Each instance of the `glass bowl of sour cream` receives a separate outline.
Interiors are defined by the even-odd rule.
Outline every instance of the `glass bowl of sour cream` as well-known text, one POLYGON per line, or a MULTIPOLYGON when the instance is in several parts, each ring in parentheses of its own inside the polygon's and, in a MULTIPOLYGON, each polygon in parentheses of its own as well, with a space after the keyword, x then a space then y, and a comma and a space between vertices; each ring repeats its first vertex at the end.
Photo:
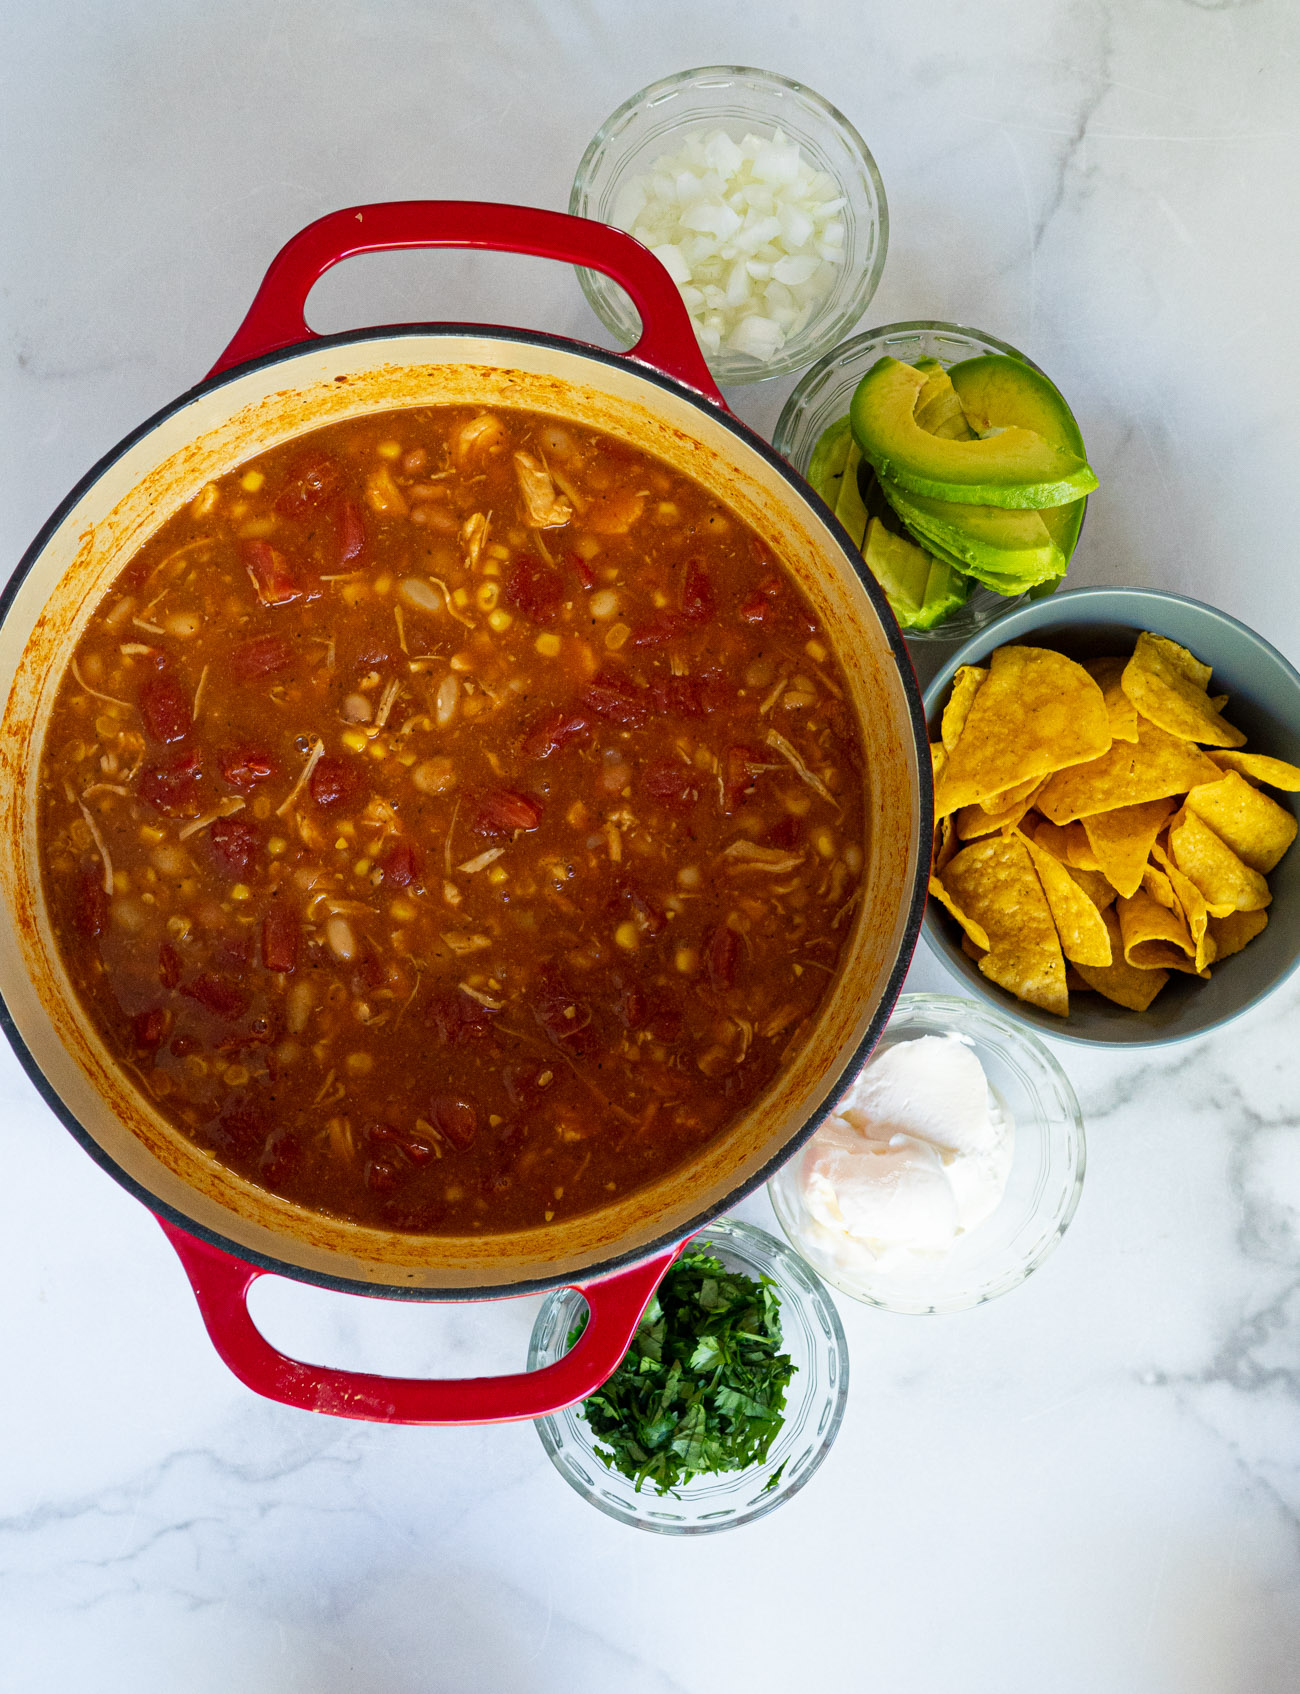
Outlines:
POLYGON ((1063 1070, 1042 1042, 993 1008, 970 999, 929 995, 903 996, 868 1064, 851 1080, 833 1115, 768 1185, 779 1222, 792 1245, 823 1278, 844 1293, 883 1309, 913 1315, 948 1314, 983 1303, 1017 1286, 1039 1267, 1061 1239, 1078 1206, 1086 1163, 1084 1127, 1078 1101, 1063 1070))

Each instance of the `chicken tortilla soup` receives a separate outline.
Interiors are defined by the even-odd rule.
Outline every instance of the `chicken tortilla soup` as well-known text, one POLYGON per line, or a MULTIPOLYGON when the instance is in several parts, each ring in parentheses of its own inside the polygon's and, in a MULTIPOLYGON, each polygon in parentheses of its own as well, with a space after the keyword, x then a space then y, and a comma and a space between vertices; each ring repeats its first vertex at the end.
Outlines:
POLYGON ((300 1206, 386 1229, 456 1235, 527 1228, 595 1209, 689 1159, 751 1107, 808 1032, 845 949, 864 858, 865 786, 860 734, 843 676, 810 606, 755 534, 702 487, 620 440, 531 412, 433 406, 334 424, 263 455, 204 489, 144 545, 94 612, 63 678, 42 754, 39 844, 48 910, 64 964, 97 1031, 173 1125, 235 1172, 300 1206))

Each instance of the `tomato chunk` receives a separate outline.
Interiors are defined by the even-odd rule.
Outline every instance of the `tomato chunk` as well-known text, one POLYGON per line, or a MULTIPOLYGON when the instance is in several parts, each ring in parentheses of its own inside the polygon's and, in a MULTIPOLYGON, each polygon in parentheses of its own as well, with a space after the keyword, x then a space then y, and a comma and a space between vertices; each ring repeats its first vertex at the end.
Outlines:
POLYGON ((381 861, 384 886, 407 887, 417 880, 420 870, 419 859, 412 845, 405 841, 398 841, 381 861))
POLYGON ((262 926, 262 955, 265 968, 276 973, 288 973, 294 971, 297 961, 300 936, 300 925, 297 913, 283 902, 276 902, 268 911, 262 926))
POLYGON ((133 1020, 132 1031, 134 1041, 137 1046, 149 1051, 157 1050, 164 1039, 171 1022, 171 1016, 164 1008, 156 1007, 137 1014, 133 1020))
POLYGON ((181 992, 201 1005, 223 1021, 233 1021, 243 1015, 248 1005, 248 995, 238 984, 226 976, 206 971, 181 992))
POLYGON ((359 508, 352 501, 342 501, 338 509, 337 524, 339 562, 345 566, 361 555, 365 547, 366 533, 364 522, 359 508))
POLYGON ((166 673, 149 679, 142 685, 139 696, 139 706, 147 734, 154 741, 167 744, 183 739, 193 726, 190 700, 174 677, 166 673))
POLYGON ((688 633, 691 627, 690 622, 682 613, 664 609, 653 614, 648 620, 634 628, 628 642, 635 649, 655 648, 666 645, 688 633))
POLYGON ((463 1045, 487 1039, 493 1035, 492 1012, 464 992, 437 991, 431 998, 425 1014, 426 1021, 437 1042, 449 1045, 463 1045))
POLYGON ((331 499, 343 481, 343 471, 338 461, 324 452, 308 450, 293 460, 287 470, 285 484, 275 502, 276 510, 286 516, 298 518, 323 505, 331 499))
POLYGON ((292 663, 293 653, 289 643, 277 634, 266 634, 238 643, 230 650, 228 662, 231 670, 238 679, 248 681, 261 676, 280 673, 292 663))
POLYGON ((429 1107, 429 1118, 435 1129, 459 1150, 464 1150, 472 1144, 477 1134, 479 1125, 479 1113, 476 1104, 467 1098, 450 1094, 439 1094, 434 1097, 429 1107))
POLYGON ((728 748, 724 760, 724 798, 725 810, 729 813, 736 811, 746 795, 752 791, 758 775, 768 766, 769 761, 765 759, 761 752, 749 746, 735 745, 728 748))
POLYGON ((275 775, 277 767, 269 752, 262 748, 247 745, 224 749, 218 756, 218 764, 222 778, 228 785, 246 791, 275 775))
POLYGON ((141 799, 163 815, 174 817, 198 815, 199 807, 199 791, 202 774, 200 760, 196 754, 190 753, 174 760, 170 764, 145 766, 140 775, 138 792, 141 799))
POLYGON ((159 951, 159 978, 162 985, 170 990, 179 987, 182 975, 182 961, 174 946, 169 942, 162 942, 159 951))
POLYGON ((256 826, 237 818, 222 818, 213 822, 206 833, 211 855, 218 869, 233 877, 241 878, 248 873, 262 846, 261 832, 256 826))
POLYGON ((276 606, 290 603, 302 597, 303 589, 296 581, 283 555, 263 540, 248 540, 243 543, 243 555, 247 569, 263 605, 276 606))
POLYGON ((318 761, 308 781, 310 797, 323 808, 348 807, 360 798, 366 787, 363 775, 354 760, 328 754, 318 761))
POLYGON ((532 555, 519 555, 512 563, 504 585, 504 597, 507 603, 535 623, 548 624, 555 620, 564 597, 564 581, 560 573, 532 555))
POLYGON ((705 694, 701 679, 695 676, 668 676, 654 679, 651 684, 651 691, 657 711, 662 714, 697 719, 706 716, 705 694))
POLYGON ((646 791, 655 802, 673 811, 685 812, 699 800, 705 776, 699 770, 678 760, 662 759, 649 763, 640 777, 646 791))
POLYGON ((539 826, 543 813, 542 803, 531 796, 513 790, 496 789, 487 791, 479 797, 472 827, 479 833, 493 836, 511 833, 517 830, 532 831, 539 826))
POLYGON ((712 621, 716 613, 716 597, 711 579, 699 560, 692 558, 687 561, 684 574, 681 606, 683 615, 691 624, 704 624, 712 621))
POLYGON ((102 870, 97 867, 84 870, 79 877, 74 913, 74 922, 80 935, 89 939, 99 937, 106 927, 108 911, 108 897, 104 887, 102 870))
POLYGON ((526 734, 521 745, 522 756, 527 759, 538 759, 546 757, 570 743, 585 740, 590 730, 590 713, 578 706, 555 710, 536 720, 526 734))
POLYGON ((724 923, 715 929, 705 951, 705 965, 710 984, 716 992, 729 989, 734 985, 739 953, 739 936, 724 923))
POLYGON ((625 676, 611 671, 601 671, 593 678, 584 697, 584 703, 600 716, 623 727, 639 727, 648 720, 651 702, 648 690, 638 686, 625 676))

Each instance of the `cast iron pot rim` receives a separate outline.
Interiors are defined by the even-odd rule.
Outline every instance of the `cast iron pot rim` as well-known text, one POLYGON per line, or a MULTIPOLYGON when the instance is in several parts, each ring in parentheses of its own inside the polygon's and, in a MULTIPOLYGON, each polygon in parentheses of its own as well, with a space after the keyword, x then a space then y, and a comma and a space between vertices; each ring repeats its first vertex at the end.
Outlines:
MULTIPOLYGON (((101 456, 73 487, 42 526, 0 594, 0 624, 7 618, 16 594, 68 513, 122 456, 164 422, 204 396, 256 370, 291 361, 308 352, 404 337, 464 337, 546 347, 625 372, 629 366, 650 384, 691 403, 756 452, 828 526, 864 588, 880 622, 900 676, 916 748, 921 818, 932 813, 933 789, 922 695, 906 645, 882 591, 831 509, 758 433, 697 391, 640 360, 565 337, 509 327, 468 323, 408 323, 346 331, 275 349, 204 378, 158 410, 101 456)), ((832 1099, 822 1104, 762 1167, 688 1224, 635 1248, 574 1271, 487 1287, 435 1288, 382 1284, 299 1267, 235 1242, 188 1217, 124 1171, 71 1112, 36 1063, 0 993, 0 1027, 41 1099, 96 1163, 152 1213, 242 1262, 293 1281, 373 1298, 452 1303, 467 1303, 526 1295, 602 1281, 674 1247, 759 1189, 812 1135, 832 1110, 832 1099)), ((928 879, 928 860, 919 852, 903 937, 875 1015, 842 1072, 846 1077, 866 1062, 888 1020, 920 937, 928 879)))

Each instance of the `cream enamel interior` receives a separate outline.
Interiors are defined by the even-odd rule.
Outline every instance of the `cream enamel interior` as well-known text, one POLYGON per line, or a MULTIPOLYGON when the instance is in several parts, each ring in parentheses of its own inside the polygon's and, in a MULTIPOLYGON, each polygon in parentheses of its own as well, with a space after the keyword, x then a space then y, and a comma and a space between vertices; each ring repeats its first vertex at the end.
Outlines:
POLYGON ((244 1249, 313 1274, 429 1294, 563 1278, 680 1233, 768 1164, 827 1098, 867 1030, 904 946, 923 833, 916 745, 900 670, 875 608, 828 528, 760 454, 697 404, 646 379, 633 364, 611 365, 553 345, 481 336, 412 333, 307 348, 202 391, 160 421, 104 471, 54 531, 21 585, 0 631, 0 682, 8 699, 0 729, 0 890, 10 921, 0 943, 0 992, 27 1047, 68 1110, 121 1171, 179 1215, 244 1249), (828 629, 854 694, 866 741, 870 822, 863 882, 849 949, 814 1032, 780 1079, 734 1128, 666 1178, 595 1213, 528 1232, 466 1238, 420 1237, 379 1231, 311 1213, 252 1186, 203 1153, 163 1119, 82 1016, 51 939, 36 858, 36 780, 45 728, 68 657, 102 595, 145 538, 211 478, 303 431, 362 413, 439 402, 527 408, 566 417, 633 442, 712 489, 764 538, 796 577, 828 629))

